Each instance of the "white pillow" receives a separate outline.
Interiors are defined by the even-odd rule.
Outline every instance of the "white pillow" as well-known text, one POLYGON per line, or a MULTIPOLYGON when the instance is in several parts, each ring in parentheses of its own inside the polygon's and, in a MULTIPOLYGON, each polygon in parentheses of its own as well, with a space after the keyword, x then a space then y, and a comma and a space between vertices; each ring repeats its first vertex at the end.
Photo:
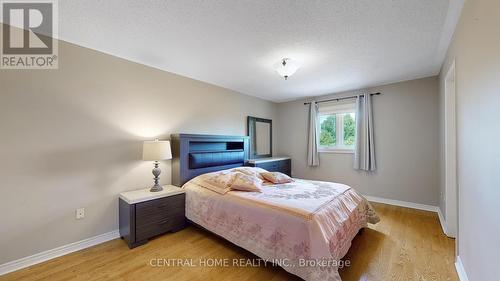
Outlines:
POLYGON ((231 188, 230 187, 233 180, 234 174, 231 170, 226 170, 204 174, 197 177, 193 181, 194 183, 211 190, 220 194, 224 194, 228 192, 231 188))
POLYGON ((294 181, 292 178, 285 174, 278 172, 265 172, 261 173, 261 175, 264 179, 271 182, 275 184, 280 184, 292 182, 294 181))
POLYGON ((247 191, 254 192, 261 192, 261 191, 263 180, 257 177, 252 175, 248 175, 240 172, 235 172, 232 183, 231 184, 231 190, 247 191))

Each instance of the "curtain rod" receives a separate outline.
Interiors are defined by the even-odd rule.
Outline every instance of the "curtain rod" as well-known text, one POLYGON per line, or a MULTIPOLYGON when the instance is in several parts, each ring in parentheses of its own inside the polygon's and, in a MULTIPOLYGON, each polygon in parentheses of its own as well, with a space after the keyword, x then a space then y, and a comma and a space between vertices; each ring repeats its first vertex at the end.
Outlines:
MULTIPOLYGON (((349 99, 356 98, 358 95, 354 96, 352 96, 337 98, 330 99, 318 101, 316 103, 328 102, 333 101, 339 101, 349 99)), ((382 93, 378 92, 376 93, 372 93, 369 95, 379 95, 382 93)), ((310 104, 310 102, 305 102, 304 105, 306 105, 310 104)), ((364 96, 364 94, 360 94, 359 96, 364 96)))

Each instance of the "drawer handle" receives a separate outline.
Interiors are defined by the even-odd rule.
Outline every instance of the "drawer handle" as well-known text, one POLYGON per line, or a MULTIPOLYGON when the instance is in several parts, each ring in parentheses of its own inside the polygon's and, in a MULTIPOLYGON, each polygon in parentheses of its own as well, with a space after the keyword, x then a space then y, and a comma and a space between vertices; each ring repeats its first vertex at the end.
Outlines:
POLYGON ((171 220, 163 220, 157 223, 160 225, 162 225, 167 223, 171 220))
POLYGON ((169 204, 162 204, 156 207, 159 209, 163 209, 169 206, 167 205, 169 204))

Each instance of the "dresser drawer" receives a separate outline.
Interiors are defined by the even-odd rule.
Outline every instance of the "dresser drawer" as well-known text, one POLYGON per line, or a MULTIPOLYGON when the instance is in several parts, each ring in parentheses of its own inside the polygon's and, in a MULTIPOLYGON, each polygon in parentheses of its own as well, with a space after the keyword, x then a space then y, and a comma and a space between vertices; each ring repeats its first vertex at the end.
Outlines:
POLYGON ((291 160, 289 159, 285 160, 278 161, 278 168, 280 171, 281 172, 286 174, 290 176, 291 176, 291 160))
POLYGON ((182 216, 178 215, 173 215, 166 218, 162 220, 146 223, 141 224, 137 224, 136 229, 136 239, 139 241, 144 240, 175 229, 181 227, 185 224, 185 219, 183 213, 182 216))
POLYGON ((184 217, 185 194, 180 194, 178 195, 172 196, 159 199, 136 204, 136 223, 137 227, 144 225, 154 224, 156 223, 163 222, 168 219, 171 219, 175 217, 184 217))
POLYGON ((249 165, 252 166, 262 168, 271 172, 280 172, 288 175, 291 176, 291 160, 289 159, 283 159, 285 160, 268 161, 259 163, 251 164, 249 165))
POLYGON ((279 170, 278 163, 274 162, 265 162, 263 163, 259 163, 254 166, 273 172, 279 170))

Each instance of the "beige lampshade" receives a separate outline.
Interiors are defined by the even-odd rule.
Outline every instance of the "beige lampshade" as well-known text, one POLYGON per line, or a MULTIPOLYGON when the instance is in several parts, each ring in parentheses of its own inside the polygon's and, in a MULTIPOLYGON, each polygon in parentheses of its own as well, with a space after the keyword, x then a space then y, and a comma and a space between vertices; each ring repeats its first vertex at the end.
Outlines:
POLYGON ((169 141, 162 141, 156 140, 154 141, 145 141, 143 145, 143 160, 146 161, 154 161, 171 159, 172 157, 170 143, 169 141))

